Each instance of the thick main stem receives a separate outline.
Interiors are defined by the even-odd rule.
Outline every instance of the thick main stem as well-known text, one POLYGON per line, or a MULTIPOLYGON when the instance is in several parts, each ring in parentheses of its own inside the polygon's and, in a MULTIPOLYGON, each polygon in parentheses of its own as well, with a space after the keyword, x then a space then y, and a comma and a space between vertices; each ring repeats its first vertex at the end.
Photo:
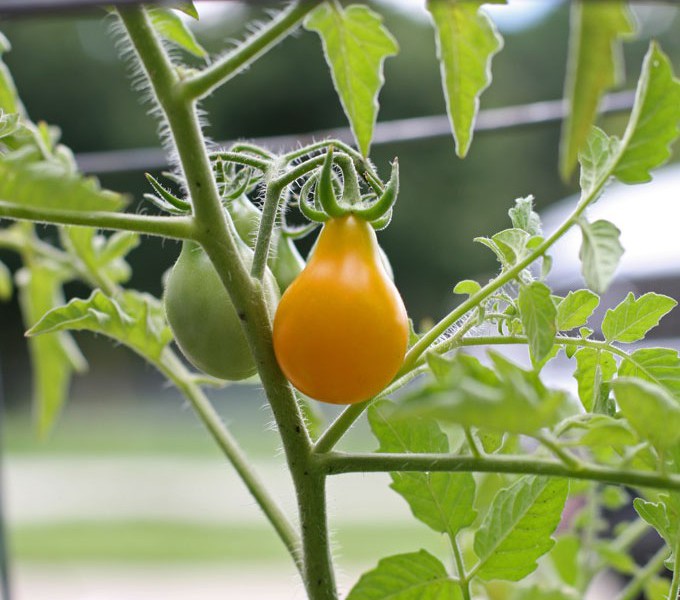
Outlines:
POLYGON ((216 269, 242 321, 245 333, 276 421, 296 491, 301 524, 303 528, 302 547, 304 581, 310 600, 333 600, 337 599, 328 545, 325 506, 324 472, 315 467, 311 441, 291 387, 278 366, 273 350, 270 314, 260 281, 252 277, 238 248, 233 227, 221 204, 193 101, 184 94, 168 58, 153 31, 143 9, 129 9, 120 14, 167 120, 185 176, 194 211, 194 237, 200 242, 216 269))

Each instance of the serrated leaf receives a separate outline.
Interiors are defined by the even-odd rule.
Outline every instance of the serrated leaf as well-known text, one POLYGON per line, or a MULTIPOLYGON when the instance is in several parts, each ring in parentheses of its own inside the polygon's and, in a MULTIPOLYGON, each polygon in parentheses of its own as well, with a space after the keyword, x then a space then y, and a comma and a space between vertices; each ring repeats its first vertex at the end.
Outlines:
POLYGON ((188 52, 200 58, 207 57, 207 52, 197 41, 193 33, 179 16, 171 10, 162 8, 150 8, 148 13, 153 26, 160 36, 182 48, 188 52))
POLYGON ((579 254, 582 265, 582 272, 587 286, 600 295, 604 293, 609 286, 613 278, 624 250, 619 240, 620 230, 610 222, 605 220, 598 220, 591 224, 582 219, 579 223, 582 234, 582 243, 579 254))
POLYGON ((78 176, 68 172, 64 167, 56 163, 24 163, 3 161, 0 157, 0 203, 18 206, 29 206, 33 208, 86 211, 117 210, 125 205, 123 197, 110 191, 101 189, 96 179, 78 176))
POLYGON ((680 505, 680 497, 676 494, 662 494, 658 497, 660 501, 656 503, 638 498, 634 500, 633 505, 636 511, 643 520, 653 527, 666 542, 672 551, 675 549, 680 531, 680 517, 679 513, 680 505))
POLYGON ((522 369, 496 353, 490 352, 496 371, 482 365, 476 358, 460 354, 451 361, 450 372, 448 376, 407 396, 399 406, 399 412, 406 416, 425 416, 444 421, 501 433, 531 434, 543 427, 553 425, 561 419, 566 408, 567 393, 546 389, 535 372, 522 369))
POLYGON ((597 410, 600 397, 602 384, 611 380, 616 372, 616 363, 611 353, 593 348, 581 348, 575 355, 578 366, 573 375, 577 381, 579 398, 586 411, 591 412, 597 410))
POLYGON ((673 309, 677 304, 675 300, 667 296, 650 292, 636 299, 631 291, 617 307, 608 310, 602 322, 602 332, 606 340, 611 342, 615 341, 629 343, 643 339, 649 330, 657 326, 661 318, 673 309))
POLYGON ((582 289, 570 292, 557 306, 556 325, 558 331, 568 331, 586 324, 589 318, 592 314, 599 304, 600 300, 599 296, 589 290, 582 289))
POLYGON ((618 373, 619 377, 635 377, 654 383, 663 387, 676 398, 680 401, 680 358, 677 351, 667 348, 644 348, 635 351, 626 359, 621 362, 618 373))
POLYGON ((613 174, 624 183, 641 183, 651 180, 651 170, 665 163, 671 155, 670 145, 674 142, 680 132, 680 82, 674 76, 671 64, 668 58, 660 49, 656 42, 652 42, 646 55, 638 85, 635 104, 625 133, 622 140, 622 152, 613 174))
MULTIPOLYGON (((66 400, 71 377, 74 371, 79 372, 86 370, 87 363, 68 333, 61 332, 47 335, 39 339, 30 339, 28 342, 33 376, 34 417, 38 434, 44 437, 50 432, 66 400)), ((19 298, 24 324, 27 328, 32 326, 42 318, 45 313, 63 302, 61 287, 63 282, 59 268, 47 263, 33 263, 16 275, 19 292, 19 298)))
POLYGON ((460 2, 456 0, 428 0, 427 7, 433 19, 436 31, 437 56, 439 60, 444 93, 458 156, 462 158, 467 154, 472 140, 475 122, 479 107, 479 96, 491 83, 491 63, 493 56, 501 50, 503 41, 492 20, 480 8, 483 3, 504 4, 506 0, 493 0, 486 2, 475 0, 460 2))
POLYGON ((515 581, 521 580, 536 569, 538 559, 552 548, 554 541, 551 536, 559 524, 568 492, 568 481, 563 479, 533 477, 523 477, 510 487, 502 490, 497 494, 474 539, 474 549, 480 561, 478 575, 484 580, 501 579, 515 581))
POLYGON ((115 300, 107 296, 100 290, 95 290, 88 299, 75 299, 66 304, 49 312, 27 332, 29 336, 67 330, 85 330, 103 334, 124 344, 150 360, 156 360, 172 337, 171 331, 165 322, 163 308, 158 300, 146 294, 128 290, 119 295, 115 300))
MULTIPOLYGON (((415 517, 436 531, 455 537, 459 530, 470 525, 476 519, 476 512, 473 507, 475 495, 475 482, 471 473, 445 473, 441 472, 425 473, 393 472, 391 476, 393 482, 391 487, 407 501, 415 517)), ((380 442, 379 452, 422 453, 449 453, 448 439, 434 420, 421 417, 400 417, 395 411, 395 405, 387 400, 372 404, 368 417, 373 432, 380 442)))
POLYGON ((578 159, 581 167, 580 176, 581 197, 586 198, 590 196, 598 185, 601 185, 603 179, 609 178, 614 163, 618 158, 618 152, 620 148, 620 140, 614 136, 609 136, 603 131, 597 127, 593 127, 578 155, 578 159))
POLYGON ((560 170, 564 179, 568 178, 576 165, 578 152, 585 142, 594 123, 601 98, 605 91, 622 82, 621 38, 634 33, 633 18, 625 2, 589 2, 580 0, 572 4, 571 31, 565 95, 569 108, 562 130, 560 146, 560 170))
POLYGON ((417 552, 392 556, 380 560, 377 567, 363 575, 347 596, 347 600, 461 600, 462 596, 459 586, 448 575, 445 568, 439 560, 424 550, 417 552))
POLYGON ((511 266, 519 262, 527 256, 527 245, 530 239, 530 235, 522 229, 511 228, 499 232, 495 234, 491 238, 500 252, 498 256, 501 263, 505 266, 511 266))
POLYGON ((515 206, 508 211, 513 227, 525 231, 531 236, 542 235, 542 229, 540 217, 533 209, 534 196, 530 195, 526 197, 515 199, 515 206))
POLYGON ((531 358, 534 364, 538 364, 549 354, 553 347, 556 333, 556 307, 552 301, 550 288, 541 282, 535 281, 530 284, 521 287, 518 299, 518 305, 523 327, 528 339, 531 358))
POLYGON ((657 448, 664 448, 672 446, 680 441, 680 405, 664 388, 643 380, 631 378, 617 378, 612 384, 616 400, 623 414, 643 439, 650 440, 657 448))
POLYGON ((382 18, 365 6, 355 4, 343 9, 338 3, 323 3, 308 16, 304 24, 307 29, 318 33, 321 38, 326 60, 330 68, 334 85, 348 119, 358 146, 364 156, 368 156, 378 112, 378 94, 384 82, 383 65, 386 58, 398 53, 398 44, 382 23, 382 18))

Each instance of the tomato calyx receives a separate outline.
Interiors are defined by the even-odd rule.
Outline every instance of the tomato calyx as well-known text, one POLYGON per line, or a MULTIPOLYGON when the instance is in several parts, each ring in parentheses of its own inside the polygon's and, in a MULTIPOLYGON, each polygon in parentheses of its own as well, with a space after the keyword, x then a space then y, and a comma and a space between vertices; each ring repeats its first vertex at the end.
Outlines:
POLYGON ((362 220, 370 223, 377 230, 385 228, 391 220, 392 210, 397 198, 399 189, 399 166, 397 158, 393 161, 390 179, 384 187, 375 177, 369 177, 367 172, 364 178, 372 190, 367 194, 362 196, 359 180, 354 162, 350 157, 344 154, 335 154, 331 145, 325 156, 322 167, 315 172, 311 173, 301 189, 299 196, 299 207, 304 216, 311 221, 322 223, 349 215, 353 215, 362 220), (341 179, 340 179, 333 166, 337 166, 341 179), (341 194, 339 199, 338 190, 341 194))

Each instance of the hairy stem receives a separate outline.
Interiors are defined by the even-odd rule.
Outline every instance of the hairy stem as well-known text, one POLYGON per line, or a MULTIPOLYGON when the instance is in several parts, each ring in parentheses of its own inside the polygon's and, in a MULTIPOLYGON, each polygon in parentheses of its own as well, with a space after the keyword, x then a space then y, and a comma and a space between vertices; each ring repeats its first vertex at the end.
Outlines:
POLYGON ((319 456, 328 474, 333 475, 355 472, 427 471, 448 472, 484 472, 528 474, 586 480, 636 487, 646 487, 664 490, 680 491, 680 476, 675 475, 664 476, 654 473, 586 464, 575 468, 556 461, 530 457, 504 456, 487 456, 480 458, 469 456, 445 454, 389 453, 372 454, 332 452, 319 456))
POLYGON ((37 208, 26 206, 19 206, 0 200, 0 217, 22 220, 38 223, 51 224, 90 226, 102 229, 128 231, 154 236, 177 239, 189 239, 193 237, 192 223, 190 219, 183 217, 166 217, 102 211, 83 211, 37 208))
POLYGON ((301 524, 303 528, 302 545, 303 577, 310 600, 333 600, 337 597, 328 545, 325 506, 324 473, 314 463, 311 440, 291 387, 278 366, 273 350, 270 313, 260 281, 251 276, 238 247, 233 225, 221 204, 193 101, 178 91, 172 66, 153 30, 143 9, 137 8, 121 11, 121 16, 167 120, 176 147, 192 201, 196 238, 200 242, 216 269, 241 319, 246 336, 274 415, 296 491, 301 524), (323 581, 323 588, 316 584, 323 581))
POLYGON ((156 365, 163 374, 186 396, 197 414, 236 471, 259 506, 270 522, 298 567, 302 572, 302 560, 299 553, 300 540, 290 521, 270 495, 263 483, 257 475, 235 439, 223 423, 219 415, 198 385, 193 382, 191 375, 172 352, 166 350, 156 365))
POLYGON ((223 84, 244 70, 298 27, 306 15, 318 5, 321 0, 298 0, 281 12, 273 19, 243 43, 216 61, 210 66, 183 83, 183 90, 186 98, 195 100, 206 96, 219 86, 223 84))

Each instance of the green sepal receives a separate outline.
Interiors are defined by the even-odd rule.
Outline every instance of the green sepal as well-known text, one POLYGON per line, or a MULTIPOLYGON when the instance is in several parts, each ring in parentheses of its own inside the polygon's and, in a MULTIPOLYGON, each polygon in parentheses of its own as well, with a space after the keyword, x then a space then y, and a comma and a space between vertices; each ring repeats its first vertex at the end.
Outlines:
POLYGON ((378 220, 392 209, 397 199, 399 188, 399 167, 398 158, 393 160, 390 179, 386 185, 382 194, 372 205, 364 208, 353 208, 354 214, 364 220, 371 222, 378 220))
POLYGON ((316 190, 317 197, 321 206, 327 215, 332 218, 338 218, 344 216, 347 211, 339 204, 333 185, 333 147, 330 146, 324 160, 316 190))

